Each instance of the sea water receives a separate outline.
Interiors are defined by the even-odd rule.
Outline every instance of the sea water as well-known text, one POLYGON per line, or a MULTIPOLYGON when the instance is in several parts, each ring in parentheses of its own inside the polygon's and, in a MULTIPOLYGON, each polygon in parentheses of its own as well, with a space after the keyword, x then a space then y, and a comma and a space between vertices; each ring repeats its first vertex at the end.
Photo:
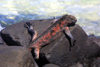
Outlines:
POLYGON ((100 0, 0 0, 0 30, 1 30, 5 27, 9 25, 17 23, 21 21, 33 20, 44 19, 49 19, 55 17, 61 16, 65 14, 69 14, 74 15, 77 19, 78 20, 77 24, 78 24, 88 33, 86 34, 91 34, 100 35, 100 21, 99 23, 100 19, 100 0))

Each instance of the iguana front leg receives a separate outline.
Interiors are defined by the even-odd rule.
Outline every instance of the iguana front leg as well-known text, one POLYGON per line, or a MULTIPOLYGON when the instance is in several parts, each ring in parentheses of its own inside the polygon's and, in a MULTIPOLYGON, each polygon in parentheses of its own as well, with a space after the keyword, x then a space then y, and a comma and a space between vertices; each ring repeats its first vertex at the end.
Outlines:
POLYGON ((71 33, 69 29, 69 27, 64 27, 63 31, 66 37, 69 41, 70 45, 69 49, 71 50, 71 47, 73 47, 75 43, 75 40, 71 33))

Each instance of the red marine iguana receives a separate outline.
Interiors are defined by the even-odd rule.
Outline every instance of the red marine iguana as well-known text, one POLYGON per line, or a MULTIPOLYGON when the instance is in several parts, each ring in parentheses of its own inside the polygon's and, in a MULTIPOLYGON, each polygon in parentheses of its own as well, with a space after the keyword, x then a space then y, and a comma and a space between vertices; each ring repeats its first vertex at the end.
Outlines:
POLYGON ((38 59, 39 59, 39 54, 41 47, 49 43, 53 40, 57 39, 57 36, 56 35, 60 33, 61 32, 62 32, 69 37, 70 41, 69 39, 70 43, 70 47, 72 47, 74 45, 74 41, 75 41, 69 29, 69 27, 74 26, 77 20, 74 16, 70 15, 65 15, 63 16, 59 19, 58 19, 54 22, 53 23, 49 28, 38 37, 37 36, 37 32, 35 31, 30 23, 26 23, 28 27, 27 27, 29 32, 31 33, 32 37, 32 43, 31 43, 29 48, 31 49, 34 48, 35 58, 38 59))

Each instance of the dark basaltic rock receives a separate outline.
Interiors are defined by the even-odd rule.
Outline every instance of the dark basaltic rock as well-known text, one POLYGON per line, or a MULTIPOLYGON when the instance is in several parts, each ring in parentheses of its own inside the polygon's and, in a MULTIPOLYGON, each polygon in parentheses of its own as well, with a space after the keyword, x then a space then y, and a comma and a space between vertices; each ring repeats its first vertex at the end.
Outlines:
POLYGON ((65 35, 62 34, 62 36, 58 38, 58 39, 54 41, 50 44, 46 46, 41 49, 41 53, 45 55, 46 59, 51 63, 57 64, 58 65, 62 67, 66 67, 72 65, 74 63, 79 62, 77 61, 83 62, 84 59, 88 58, 92 58, 98 56, 98 55, 100 51, 100 47, 95 43, 89 40, 87 35, 86 34, 80 26, 77 25, 71 28, 71 32, 75 39, 76 39, 75 45, 76 46, 72 47, 71 51, 69 51, 69 43, 68 39, 66 39, 65 35))
POLYGON ((0 45, 3 45, 4 43, 1 37, 0 38, 0 45))
MULTIPOLYGON (((29 43, 31 39, 31 37, 27 30, 27 29, 24 24, 26 23, 23 22, 21 23, 19 23, 11 25, 7 27, 1 31, 1 35, 3 39, 6 43, 7 44, 11 46, 23 46, 28 47, 29 45, 29 43)), ((42 32, 43 34, 43 30, 44 32, 51 24, 53 20, 32 20, 34 21, 29 21, 27 22, 31 22, 34 28, 38 33, 38 37, 42 32)))
POLYGON ((89 39, 94 42, 100 47, 100 36, 90 35, 89 34, 89 39))
POLYGON ((78 62, 74 64, 68 67, 84 67, 84 65, 78 62))
POLYGON ((100 57, 99 57, 95 59, 91 67, 100 67, 100 57))
POLYGON ((0 67, 37 67, 37 66, 33 58, 32 57, 31 53, 25 48, 23 47, 15 47, 9 46, 11 47, 7 46, 6 47, 4 46, 0 46, 0 67))
POLYGON ((60 66, 53 64, 47 64, 42 67, 60 67, 60 66))
POLYGON ((7 46, 5 42, 3 40, 0 34, 0 45, 7 46))

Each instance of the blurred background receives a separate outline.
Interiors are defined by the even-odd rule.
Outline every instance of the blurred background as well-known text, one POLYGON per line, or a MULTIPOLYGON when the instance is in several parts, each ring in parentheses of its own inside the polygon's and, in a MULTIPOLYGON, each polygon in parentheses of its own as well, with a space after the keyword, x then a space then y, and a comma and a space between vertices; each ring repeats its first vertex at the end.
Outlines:
POLYGON ((100 0, 0 0, 0 30, 1 30, 7 26, 13 24, 17 23, 21 21, 35 20, 42 19, 50 19, 52 18, 61 16, 65 14, 70 14, 75 16, 78 20, 77 24, 78 24, 85 30, 87 34, 92 34, 99 35, 100 37, 100 21, 99 23, 100 19, 100 0))

